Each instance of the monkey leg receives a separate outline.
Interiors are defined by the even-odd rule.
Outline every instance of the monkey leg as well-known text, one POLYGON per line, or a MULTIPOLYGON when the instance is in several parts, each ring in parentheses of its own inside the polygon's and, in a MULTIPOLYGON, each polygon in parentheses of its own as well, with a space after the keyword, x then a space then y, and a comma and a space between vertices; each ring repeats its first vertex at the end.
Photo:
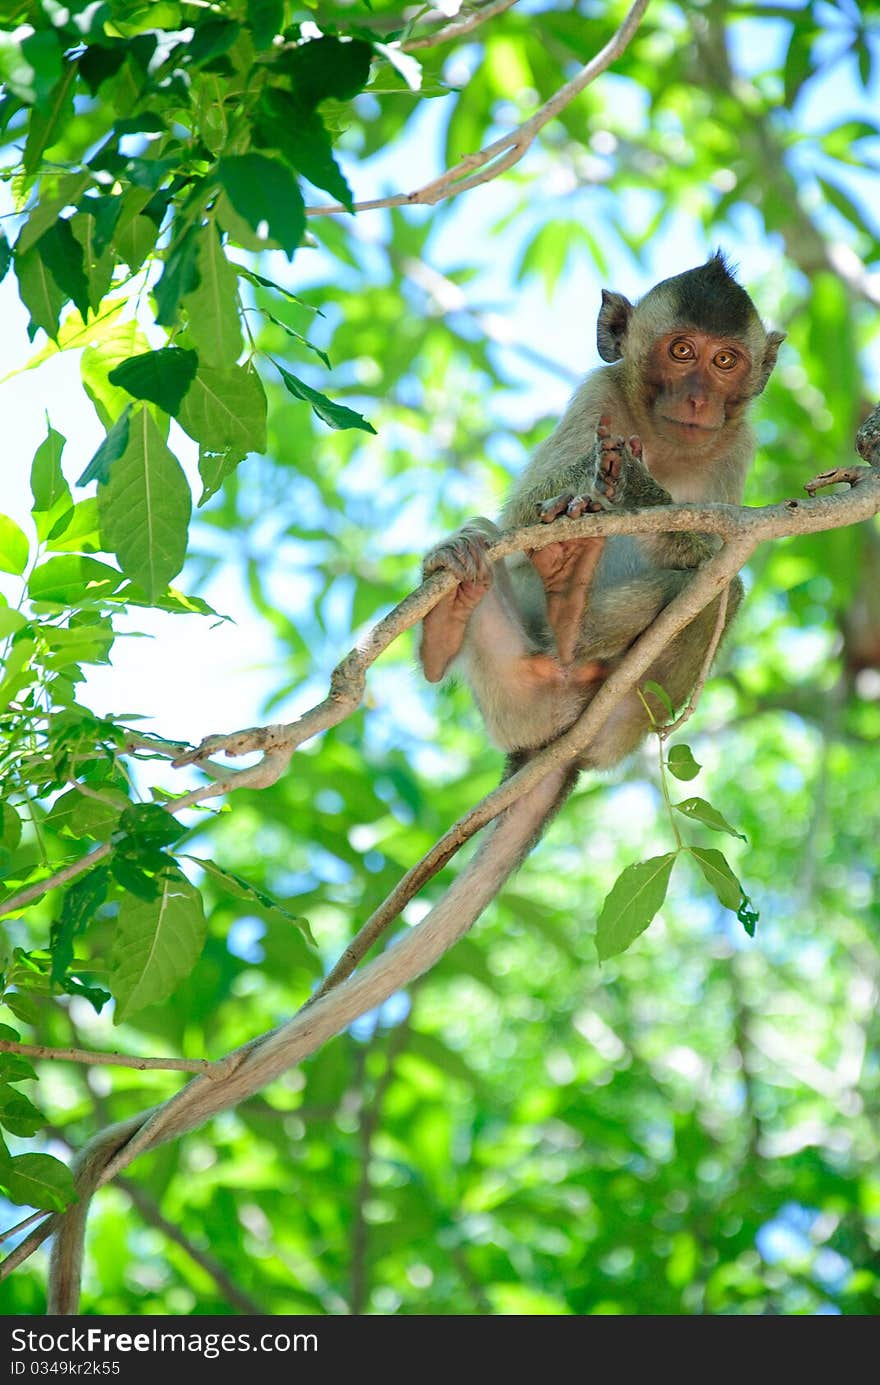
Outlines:
POLYGON ((461 649, 469 619, 474 610, 493 584, 493 566, 487 555, 486 540, 499 531, 489 520, 477 519, 430 551, 423 561, 423 575, 427 576, 436 571, 447 570, 459 578, 459 585, 439 602, 423 619, 419 653, 426 679, 430 682, 439 682, 461 649))
MULTIPOLYGON (((591 584, 605 544, 603 537, 574 540, 562 540, 528 554, 542 580, 546 596, 548 622, 555 638, 560 661, 564 665, 570 665, 574 659, 591 584)), ((627 441, 611 434, 611 418, 603 415, 596 430, 594 478, 590 489, 580 494, 568 490, 539 504, 539 516, 542 522, 549 523, 561 516, 576 518, 585 513, 604 511, 619 502, 628 463, 641 457, 641 443, 636 436, 627 441)))
POLYGON ((572 723, 608 669, 595 659, 567 668, 545 647, 549 636, 543 616, 543 594, 537 575, 528 563, 514 563, 511 569, 503 559, 495 565, 495 582, 470 616, 457 667, 470 684, 493 742, 508 751, 530 749, 546 744, 572 723))

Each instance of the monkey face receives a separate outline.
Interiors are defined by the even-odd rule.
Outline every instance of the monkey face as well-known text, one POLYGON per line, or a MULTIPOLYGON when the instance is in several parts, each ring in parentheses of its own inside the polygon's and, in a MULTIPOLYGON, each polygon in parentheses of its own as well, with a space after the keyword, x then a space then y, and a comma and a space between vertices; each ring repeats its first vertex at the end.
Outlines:
POLYGON ((741 338, 715 335, 686 326, 657 338, 652 344, 644 372, 653 420, 659 434, 680 444, 702 446, 742 411, 749 397, 752 362, 749 352, 741 338))

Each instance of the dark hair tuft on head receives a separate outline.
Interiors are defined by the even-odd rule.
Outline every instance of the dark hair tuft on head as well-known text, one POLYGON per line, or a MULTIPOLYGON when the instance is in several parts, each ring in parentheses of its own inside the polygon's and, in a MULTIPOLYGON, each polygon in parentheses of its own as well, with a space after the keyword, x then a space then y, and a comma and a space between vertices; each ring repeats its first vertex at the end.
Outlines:
POLYGON ((689 325, 708 332, 720 334, 731 333, 742 334, 757 315, 748 294, 737 282, 727 258, 718 248, 711 258, 703 265, 668 279, 658 286, 671 295, 676 315, 682 325, 689 325))

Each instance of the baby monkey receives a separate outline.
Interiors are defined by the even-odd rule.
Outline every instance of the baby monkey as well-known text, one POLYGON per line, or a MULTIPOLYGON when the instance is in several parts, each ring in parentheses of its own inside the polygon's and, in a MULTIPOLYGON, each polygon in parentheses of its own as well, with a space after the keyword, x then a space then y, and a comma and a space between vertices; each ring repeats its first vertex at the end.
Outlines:
MULTIPOLYGON (((747 292, 737 283, 720 252, 706 264, 658 283, 635 306, 622 295, 603 290, 597 328, 598 352, 607 365, 591 373, 574 396, 556 430, 538 450, 501 512, 502 529, 591 512, 684 502, 739 502, 756 443, 746 415, 750 401, 764 389, 784 334, 765 330, 747 292)), ((423 562, 424 574, 448 569, 460 582, 423 620, 420 655, 426 678, 438 682, 453 664, 469 682, 492 738, 517 761, 559 736, 577 719, 603 679, 714 549, 711 539, 692 532, 560 540, 539 550, 490 563, 485 541, 502 530, 480 517, 432 550, 423 562)), ((672 640, 644 676, 662 685, 676 707, 685 701, 696 681, 718 618, 715 601, 672 640)), ((606 769, 639 745, 651 723, 635 690, 619 703, 580 766, 606 769)), ((731 620, 743 593, 739 578, 730 584, 726 620, 731 620)))

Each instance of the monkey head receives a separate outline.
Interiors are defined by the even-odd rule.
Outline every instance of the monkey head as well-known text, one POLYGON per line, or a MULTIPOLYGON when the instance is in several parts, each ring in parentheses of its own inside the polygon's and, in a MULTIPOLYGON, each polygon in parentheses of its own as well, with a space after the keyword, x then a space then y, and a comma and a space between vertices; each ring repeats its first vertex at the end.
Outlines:
POLYGON ((597 346, 605 362, 620 362, 621 383, 631 404, 648 417, 656 433, 683 446, 703 447, 741 417, 750 400, 763 391, 785 334, 766 330, 748 294, 736 281, 720 251, 704 265, 665 280, 650 290, 635 306, 622 295, 604 290, 597 326, 597 346))

